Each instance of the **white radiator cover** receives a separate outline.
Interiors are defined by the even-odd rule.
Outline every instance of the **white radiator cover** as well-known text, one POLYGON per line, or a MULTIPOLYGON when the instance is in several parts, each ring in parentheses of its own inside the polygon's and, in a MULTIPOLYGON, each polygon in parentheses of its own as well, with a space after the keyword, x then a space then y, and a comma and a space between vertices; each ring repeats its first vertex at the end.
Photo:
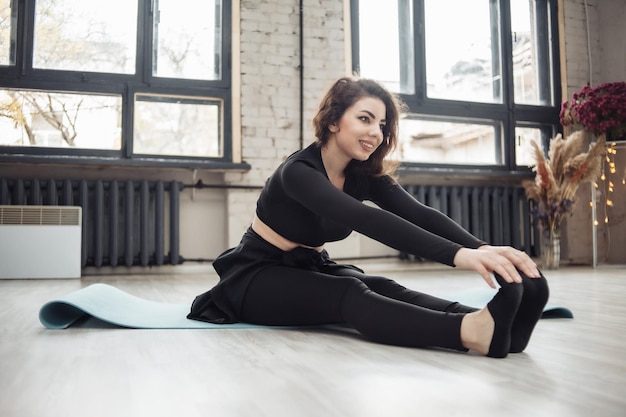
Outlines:
POLYGON ((0 279, 81 278, 81 251, 82 217, 81 207, 65 206, 0 206, 0 279))

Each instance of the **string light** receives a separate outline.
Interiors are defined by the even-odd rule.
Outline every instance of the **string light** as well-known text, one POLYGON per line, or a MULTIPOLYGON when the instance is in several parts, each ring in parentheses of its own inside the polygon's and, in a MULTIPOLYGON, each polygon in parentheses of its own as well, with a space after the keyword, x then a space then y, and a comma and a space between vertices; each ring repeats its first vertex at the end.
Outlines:
MULTIPOLYGON (((607 190, 604 200, 604 223, 609 224, 608 207, 615 207, 611 195, 615 190, 615 183, 611 180, 607 181, 607 177, 605 173, 605 162, 602 163, 600 179, 604 183, 602 188, 607 190)), ((617 171, 615 161, 615 156, 617 155, 616 142, 612 142, 607 146, 605 160, 608 170, 611 175, 616 174, 617 171)), ((626 186, 626 168, 620 183, 626 186)), ((593 185, 595 189, 599 189, 600 187, 597 181, 593 181, 593 185)), ((599 225, 597 218, 594 222, 594 227, 599 225)), ((594 207, 593 201, 590 202, 590 207, 594 207)))
MULTIPOLYGON (((610 171, 611 174, 616 174, 617 170, 615 160, 617 153, 616 142, 612 142, 607 149, 607 155, 611 156, 609 163, 610 171)), ((613 181, 609 180, 608 183, 608 191, 609 195, 606 196, 606 201, 605 214, 607 211, 606 207, 614 207, 613 200, 610 195, 615 192, 615 185, 613 181)), ((625 168, 624 175, 622 178, 622 184, 626 184, 626 170, 625 168)), ((607 218, 608 221, 608 215, 607 218)))

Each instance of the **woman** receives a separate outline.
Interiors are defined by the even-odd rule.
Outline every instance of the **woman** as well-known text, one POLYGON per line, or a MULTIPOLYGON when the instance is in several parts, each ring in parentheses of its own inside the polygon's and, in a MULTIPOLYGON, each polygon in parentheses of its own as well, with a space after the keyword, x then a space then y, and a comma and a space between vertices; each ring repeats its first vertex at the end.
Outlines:
POLYGON ((445 215, 420 203, 402 189, 393 179, 385 158, 396 145, 400 107, 397 98, 373 80, 346 77, 338 80, 327 93, 314 120, 317 142, 287 158, 268 180, 259 198, 253 222, 238 246, 223 253, 213 262, 221 282, 194 300, 188 318, 218 323, 245 322, 266 325, 313 325, 344 323, 360 332, 365 338, 379 343, 418 347, 442 347, 461 351, 474 350, 488 356, 501 358, 524 349, 547 301, 549 287, 533 262, 525 253, 509 247, 493 247, 471 235, 445 215), (445 264, 478 272, 489 285, 496 288, 490 274, 494 274, 501 288, 486 307, 480 310, 407 289, 388 278, 367 275, 358 267, 334 263, 323 248, 324 243, 346 238, 354 230, 398 250, 445 264), (363 204, 364 199, 376 203, 380 209, 363 204))

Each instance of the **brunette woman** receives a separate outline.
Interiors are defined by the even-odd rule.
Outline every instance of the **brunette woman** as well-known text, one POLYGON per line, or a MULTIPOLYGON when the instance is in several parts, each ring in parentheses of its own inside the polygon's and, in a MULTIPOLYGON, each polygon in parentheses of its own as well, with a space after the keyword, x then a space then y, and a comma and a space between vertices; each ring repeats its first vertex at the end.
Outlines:
POLYGON ((474 237, 444 214, 418 202, 393 179, 393 168, 385 160, 398 141, 398 122, 401 109, 398 99, 376 81, 345 76, 334 83, 322 101, 314 121, 317 140, 308 147, 289 156, 268 180, 258 200, 254 220, 238 246, 223 253, 213 263, 221 281, 214 287, 194 300, 189 318, 217 323, 245 322, 266 325, 317 325, 340 323, 351 326, 371 341, 409 347, 440 347, 462 351, 473 350, 491 357, 501 358, 525 348, 548 298, 547 282, 528 255, 511 247, 491 245, 474 237), (336 263, 323 248, 325 243, 345 239, 354 230, 398 250, 447 265, 476 271, 494 289, 494 276, 500 288, 492 300, 481 310, 408 289, 388 278, 368 275, 358 267, 336 263), (362 204, 367 199, 379 207, 362 204))

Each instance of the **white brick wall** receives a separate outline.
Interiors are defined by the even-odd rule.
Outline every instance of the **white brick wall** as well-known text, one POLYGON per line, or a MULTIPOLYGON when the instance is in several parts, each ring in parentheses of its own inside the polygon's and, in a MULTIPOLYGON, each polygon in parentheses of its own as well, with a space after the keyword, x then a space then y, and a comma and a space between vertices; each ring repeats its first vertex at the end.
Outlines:
POLYGON ((562 91, 566 98, 571 98, 572 93, 579 90, 585 84, 597 85, 606 82, 626 80, 626 24, 626 0, 586 0, 587 8, 584 0, 564 0, 564 17, 565 31, 564 35, 566 63, 565 73, 567 78, 567 91, 562 91), (586 34, 589 26, 589 40, 586 34), (591 57, 591 67, 589 63, 589 53, 591 57), (589 20, 587 25, 586 16, 589 20))
POLYGON ((596 83, 600 77, 601 58, 599 52, 598 12, 597 3, 603 0, 586 0, 586 6, 584 0, 564 0, 564 10, 563 8, 565 31, 564 35, 566 63, 565 74, 567 78, 567 91, 563 91, 564 99, 570 98, 572 93, 578 90, 584 85, 591 82, 596 83), (586 15, 589 19, 589 43, 588 40, 586 15), (590 67, 588 56, 590 50, 592 59, 590 67))

